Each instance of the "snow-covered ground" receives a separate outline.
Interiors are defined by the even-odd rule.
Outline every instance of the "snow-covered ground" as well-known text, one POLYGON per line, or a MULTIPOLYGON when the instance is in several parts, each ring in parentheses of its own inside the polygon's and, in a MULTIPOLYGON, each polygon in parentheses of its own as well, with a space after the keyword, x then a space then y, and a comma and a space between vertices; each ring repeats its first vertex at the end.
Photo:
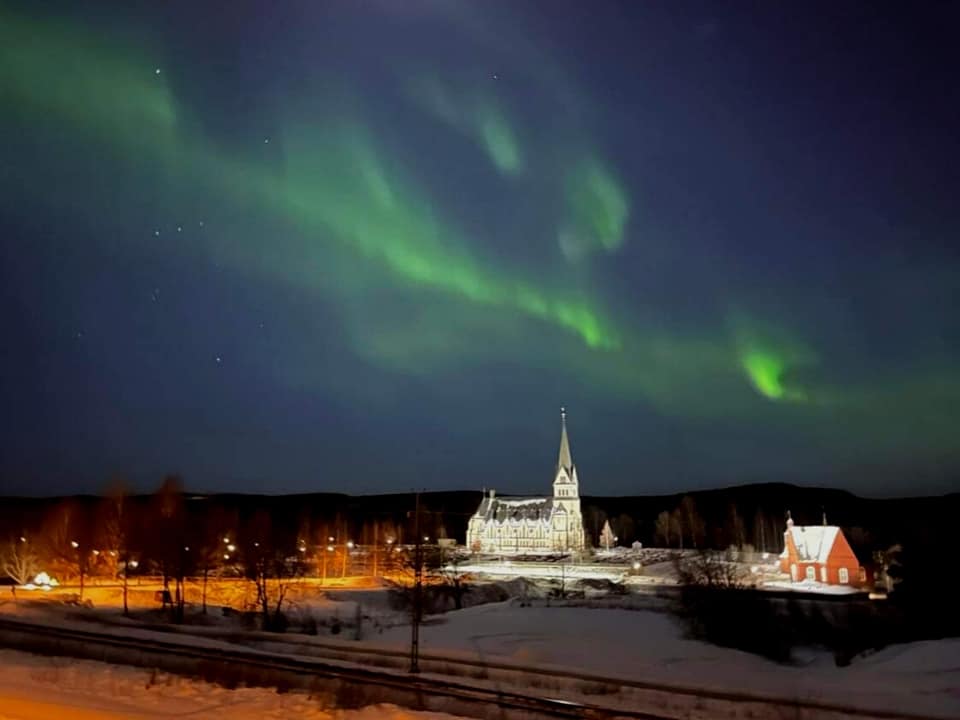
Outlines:
POLYGON ((589 565, 542 564, 526 562, 517 562, 507 560, 500 562, 459 564, 458 571, 468 574, 499 578, 521 576, 530 579, 563 579, 570 581, 581 579, 593 579, 620 582, 627 578, 628 568, 614 566, 608 567, 589 565))
MULTIPOLYGON (((571 672, 708 689, 754 692, 786 699, 818 700, 867 708, 880 708, 960 718, 960 640, 945 640, 896 646, 854 661, 849 667, 837 668, 831 654, 809 650, 802 667, 783 666, 750 654, 685 638, 680 627, 667 612, 563 606, 534 599, 531 606, 513 601, 482 605, 430 618, 420 631, 422 653, 495 663, 518 664, 526 668, 551 667, 571 672)), ((296 612, 310 612, 321 622, 335 617, 346 623, 342 632, 333 637, 329 625, 321 625, 317 636, 287 634, 274 636, 279 645, 289 638, 302 642, 341 643, 346 647, 407 649, 410 631, 403 613, 391 609, 385 590, 368 588, 319 593, 302 590, 294 596, 296 612), (358 643, 349 624, 359 606, 364 617, 363 639, 358 643)), ((111 591, 94 592, 96 608, 91 610, 59 604, 48 592, 39 602, 0 603, 0 609, 34 621, 54 623, 82 619, 113 624, 125 624, 111 591)), ((214 611, 205 622, 239 630, 237 620, 214 611)), ((232 593, 224 588, 217 595, 227 598, 232 593)), ((503 583, 504 588, 516 590, 515 583, 503 583)), ((186 626, 184 632, 203 630, 186 626)), ((643 599, 642 594, 624 598, 643 599)))
POLYGON ((851 586, 837 585, 832 585, 811 580, 805 580, 794 582, 787 580, 771 580, 764 582, 763 587, 767 589, 784 590, 788 590, 797 592, 830 595, 852 595, 860 593, 862 591, 851 586))
MULTIPOLYGON (((681 629, 669 614, 660 612, 572 607, 523 607, 510 603, 474 607, 445 615, 440 622, 420 628, 422 652, 449 652, 483 658, 490 662, 508 661, 530 666, 557 666, 586 673, 695 687, 763 693, 789 699, 821 700, 840 704, 960 717, 960 639, 933 641, 892 647, 856 661, 849 667, 837 668, 831 654, 810 652, 803 667, 782 666, 758 656, 685 638, 681 629)), ((408 629, 398 627, 384 632, 375 642, 402 648, 408 641, 408 629)))
POLYGON ((3 649, 0 653, 0 720, 50 720, 54 718, 70 718, 74 720, 143 720, 169 717, 214 718, 228 717, 232 720, 286 720, 293 717, 303 720, 454 720, 454 716, 437 713, 411 711, 388 705, 380 705, 354 710, 340 710, 321 707, 319 700, 298 692, 279 693, 261 688, 228 689, 199 681, 127 667, 74 659, 43 657, 3 649))

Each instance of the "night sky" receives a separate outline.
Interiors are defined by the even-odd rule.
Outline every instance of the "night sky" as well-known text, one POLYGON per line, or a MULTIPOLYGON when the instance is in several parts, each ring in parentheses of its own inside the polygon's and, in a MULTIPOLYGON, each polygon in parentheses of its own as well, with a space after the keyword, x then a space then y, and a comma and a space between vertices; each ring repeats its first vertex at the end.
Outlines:
POLYGON ((0 3, 0 408, 0 492, 37 494, 101 490, 115 474, 146 490, 174 471, 194 490, 371 492, 495 487, 502 492, 547 492, 556 460, 560 406, 567 406, 574 459, 586 494, 657 494, 761 480, 837 486, 871 496, 956 490, 960 457, 960 117, 959 4, 790 3, 345 0, 338 2, 0 3))

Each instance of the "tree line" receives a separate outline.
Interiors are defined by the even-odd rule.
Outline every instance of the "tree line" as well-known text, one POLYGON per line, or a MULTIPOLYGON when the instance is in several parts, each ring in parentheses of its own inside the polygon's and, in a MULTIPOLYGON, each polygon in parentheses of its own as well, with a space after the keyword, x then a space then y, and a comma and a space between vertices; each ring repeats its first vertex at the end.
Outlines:
MULTIPOLYGON (((176 621, 183 619, 187 579, 199 582, 202 612, 207 612, 207 581, 224 577, 246 579, 256 587, 256 604, 266 620, 277 617, 292 582, 307 576, 323 581, 355 575, 382 576, 398 572, 404 562, 402 546, 413 541, 413 522, 401 508, 357 518, 339 508, 326 511, 311 506, 247 496, 195 496, 184 493, 182 479, 171 474, 149 495, 130 495, 122 483, 113 483, 101 497, 84 496, 59 499, 39 511, 8 514, 0 518, 0 574, 23 586, 33 582, 40 571, 75 589, 81 601, 91 581, 122 585, 124 613, 129 613, 129 580, 141 574, 161 579, 161 602, 176 621)), ((421 514, 422 532, 431 541, 446 534, 441 513, 426 511, 421 514)))

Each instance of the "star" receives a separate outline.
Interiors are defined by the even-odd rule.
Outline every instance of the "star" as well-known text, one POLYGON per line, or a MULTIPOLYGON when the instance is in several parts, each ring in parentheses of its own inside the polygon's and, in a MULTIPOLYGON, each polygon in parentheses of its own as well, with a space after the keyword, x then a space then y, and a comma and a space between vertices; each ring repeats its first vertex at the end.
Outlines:
POLYGON ((218 365, 221 364, 222 364, 222 357, 218 355, 218 356, 215 357, 215 361, 218 365))
POLYGON ((205 224, 203 220, 200 220, 199 222, 199 226, 202 227, 204 227, 204 223, 205 224))
POLYGON ((160 289, 156 287, 153 291, 152 296, 152 301, 157 302, 158 302, 160 294, 160 289))
POLYGON ((496 73, 495 72, 492 76, 492 77, 494 80, 498 80, 499 79, 499 75, 496 73))
POLYGON ((83 333, 82 331, 78 331, 75 337, 78 339, 82 339, 83 337, 83 333))
POLYGON ((155 229, 153 232, 154 236, 159 237, 160 233, 160 231, 159 229, 155 229))
POLYGON ((155 73, 156 75, 160 75, 161 74, 161 70, 158 66, 156 69, 155 67, 155 73))
POLYGON ((182 232, 182 226, 178 226, 177 228, 177 232, 182 232))
POLYGON ((268 137, 266 138, 264 138, 264 144, 268 144, 270 142, 270 138, 268 137))

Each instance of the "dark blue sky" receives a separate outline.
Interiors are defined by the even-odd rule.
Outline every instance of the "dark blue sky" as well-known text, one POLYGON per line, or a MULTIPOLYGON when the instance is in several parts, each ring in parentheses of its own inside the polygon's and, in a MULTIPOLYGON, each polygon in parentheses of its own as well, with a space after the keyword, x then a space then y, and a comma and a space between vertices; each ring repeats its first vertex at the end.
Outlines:
POLYGON ((841 486, 862 494, 935 493, 956 489, 960 416, 960 242, 960 114, 956 3, 889 6, 873 3, 381 2, 327 3, 6 3, 0 7, 0 313, 6 340, 0 363, 0 492, 96 491, 118 473, 146 490, 174 471, 194 490, 367 492, 495 486, 503 492, 545 492, 555 460, 560 406, 565 404, 584 493, 655 494, 756 480, 841 486))

